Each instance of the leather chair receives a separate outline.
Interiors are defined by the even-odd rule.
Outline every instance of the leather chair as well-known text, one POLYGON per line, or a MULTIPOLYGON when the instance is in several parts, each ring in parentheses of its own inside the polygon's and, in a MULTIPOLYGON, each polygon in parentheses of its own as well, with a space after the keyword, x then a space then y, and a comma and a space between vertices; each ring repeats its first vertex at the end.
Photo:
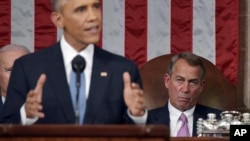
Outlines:
MULTIPOLYGON (((205 105, 223 110, 236 110, 236 86, 227 80, 214 64, 204 58, 201 57, 204 62, 206 69, 205 86, 198 103, 205 105)), ((167 102, 168 98, 168 94, 167 90, 164 85, 164 75, 167 69, 167 65, 171 58, 175 54, 167 54, 155 58, 149 61, 143 65, 140 69, 140 73, 142 78, 144 91, 145 95, 146 108, 151 109, 156 108, 163 105, 167 102)))

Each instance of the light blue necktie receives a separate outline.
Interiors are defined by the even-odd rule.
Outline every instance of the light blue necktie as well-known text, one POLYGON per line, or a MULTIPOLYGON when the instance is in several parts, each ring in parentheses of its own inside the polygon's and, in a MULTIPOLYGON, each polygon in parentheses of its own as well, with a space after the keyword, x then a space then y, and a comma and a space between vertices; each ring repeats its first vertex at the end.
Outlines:
POLYGON ((83 124, 85 112, 86 107, 86 103, 85 86, 86 88, 85 76, 83 72, 81 72, 80 79, 79 97, 78 102, 77 100, 77 93, 76 78, 76 74, 72 69, 70 76, 70 87, 71 97, 73 104, 73 105, 75 112, 76 120, 76 124, 83 124))

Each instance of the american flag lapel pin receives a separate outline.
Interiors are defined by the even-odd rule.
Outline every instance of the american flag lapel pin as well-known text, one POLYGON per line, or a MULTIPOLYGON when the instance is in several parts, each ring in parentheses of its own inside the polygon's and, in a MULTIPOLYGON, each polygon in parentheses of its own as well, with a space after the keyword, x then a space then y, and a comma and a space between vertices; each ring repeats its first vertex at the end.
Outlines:
POLYGON ((108 75, 108 73, 106 72, 101 72, 100 75, 102 77, 107 77, 108 75))

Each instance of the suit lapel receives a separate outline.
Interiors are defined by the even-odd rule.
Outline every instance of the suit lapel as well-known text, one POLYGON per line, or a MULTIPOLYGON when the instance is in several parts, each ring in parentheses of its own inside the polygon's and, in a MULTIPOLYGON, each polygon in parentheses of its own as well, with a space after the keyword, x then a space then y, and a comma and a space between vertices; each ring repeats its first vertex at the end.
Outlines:
POLYGON ((205 114, 206 116, 206 112, 200 108, 201 107, 197 104, 195 109, 194 112, 193 127, 193 134, 191 135, 196 136, 197 136, 197 124, 198 118, 203 118, 204 116, 205 114))
POLYGON ((163 124, 169 126, 170 124, 170 117, 168 109, 168 104, 163 105, 165 106, 155 109, 154 108, 151 112, 150 110, 149 117, 148 121, 149 119, 149 124, 163 124))
POLYGON ((69 87, 67 82, 65 69, 64 67, 62 54, 60 48, 59 44, 55 49, 54 47, 54 51, 53 53, 48 61, 48 67, 46 68, 47 76, 47 81, 51 87, 59 102, 60 106, 61 107, 62 107, 64 114, 66 118, 71 124, 72 121, 73 123, 75 119, 74 116, 74 111, 71 100, 69 87))
POLYGON ((101 53, 99 48, 95 47, 93 62, 93 66, 91 80, 89 95, 87 101, 87 106, 84 123, 92 123, 93 120, 98 108, 101 103, 103 98, 104 98, 104 94, 106 90, 107 85, 110 78, 110 75, 111 73, 107 66, 108 61, 102 53, 101 53))

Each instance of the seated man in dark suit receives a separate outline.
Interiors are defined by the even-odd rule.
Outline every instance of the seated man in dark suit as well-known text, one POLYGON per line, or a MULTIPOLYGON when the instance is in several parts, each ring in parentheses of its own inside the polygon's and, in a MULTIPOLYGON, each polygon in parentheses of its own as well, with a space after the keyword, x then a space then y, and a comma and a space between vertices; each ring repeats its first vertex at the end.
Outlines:
POLYGON ((15 60, 20 57, 29 53, 31 52, 25 46, 14 44, 8 44, 10 45, 6 45, 0 48, 0 116, 2 113, 2 108, 5 101, 6 100, 8 83, 9 83, 9 78, 12 70, 12 66, 13 66, 15 60))
POLYGON ((133 62, 123 57, 104 50, 95 44, 99 42, 102 24, 101 4, 99 0, 52 0, 53 10, 51 14, 51 20, 57 27, 63 29, 63 34, 60 41, 49 47, 39 51, 30 54, 15 61, 11 75, 5 104, 2 119, 4 123, 13 123, 26 125, 35 124, 135 124, 145 124, 147 116, 147 112, 144 107, 143 91, 140 89, 142 85, 137 65, 133 62), (80 81, 73 80, 77 75, 80 81), (75 91, 74 87, 81 88, 75 91))
POLYGON ((197 55, 187 52, 183 52, 172 57, 167 69, 167 71, 164 76, 165 87, 168 89, 169 99, 166 105, 149 111, 148 123, 153 124, 164 124, 170 127, 170 134, 172 137, 177 136, 197 136, 197 130, 196 123, 199 118, 207 119, 207 113, 214 113, 218 117, 220 116, 221 110, 213 108, 198 104, 197 103, 204 86, 205 80, 204 80, 206 72, 204 65, 201 59, 197 55), (186 127, 185 134, 181 134, 181 126, 186 127), (178 117, 183 117, 184 121, 183 121, 178 117))

